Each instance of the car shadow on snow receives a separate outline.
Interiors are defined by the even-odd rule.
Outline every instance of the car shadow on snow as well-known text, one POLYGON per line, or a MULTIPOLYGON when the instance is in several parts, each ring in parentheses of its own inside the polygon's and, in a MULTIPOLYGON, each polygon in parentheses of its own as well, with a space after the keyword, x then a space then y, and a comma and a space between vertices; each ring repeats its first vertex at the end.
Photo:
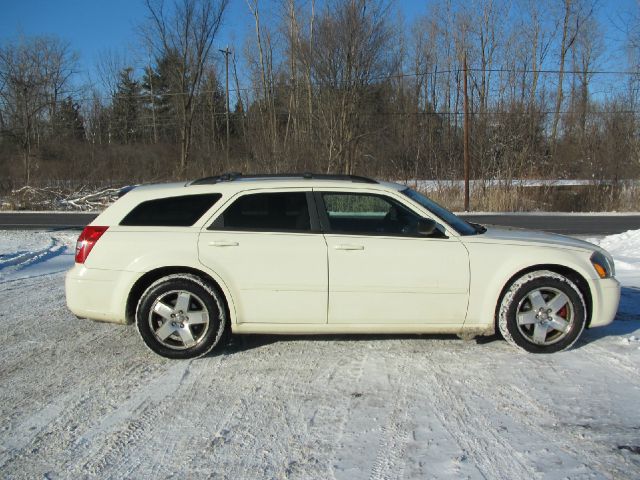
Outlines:
POLYGON ((577 345, 578 348, 582 345, 607 337, 614 336, 623 336, 635 333, 640 327, 640 288, 634 287, 622 287, 620 302, 616 316, 613 322, 606 326, 586 330, 577 345))
POLYGON ((421 339, 428 340, 459 340, 456 335, 399 334, 338 334, 316 335, 282 335, 260 334, 244 334, 240 335, 232 335, 229 343, 216 354, 221 355, 230 355, 255 349, 279 342, 301 342, 305 341, 320 342, 356 342, 367 341, 421 339))
MULTIPOLYGON (((266 346, 280 341, 285 342, 311 341, 318 342, 353 342, 379 340, 394 340, 413 339, 436 340, 458 340, 458 336, 452 335, 382 334, 344 334, 322 335, 282 335, 260 334, 250 334, 246 335, 232 335, 229 344, 219 351, 216 355, 230 355, 266 346)), ((611 336, 623 336, 631 334, 640 329, 640 288, 630 287, 622 287, 620 305, 615 320, 610 325, 586 330, 574 348, 579 348, 594 341, 611 336)), ((482 345, 492 343, 496 341, 504 341, 499 333, 490 336, 476 337, 475 344, 482 345)))

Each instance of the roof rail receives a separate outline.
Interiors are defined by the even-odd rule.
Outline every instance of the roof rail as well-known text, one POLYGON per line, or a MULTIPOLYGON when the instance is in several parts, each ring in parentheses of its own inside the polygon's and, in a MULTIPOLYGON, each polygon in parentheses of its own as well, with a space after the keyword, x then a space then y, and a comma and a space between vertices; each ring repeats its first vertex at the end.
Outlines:
POLYGON ((220 175, 202 178, 187 183, 186 186, 193 185, 199 185, 214 184, 224 182, 233 181, 239 179, 268 179, 289 178, 294 179, 298 178, 307 179, 336 180, 349 181, 359 183, 365 183, 378 184, 376 180, 366 177, 353 175, 331 174, 318 174, 309 172, 301 173, 264 174, 258 174, 244 175, 238 172, 228 172, 220 175))

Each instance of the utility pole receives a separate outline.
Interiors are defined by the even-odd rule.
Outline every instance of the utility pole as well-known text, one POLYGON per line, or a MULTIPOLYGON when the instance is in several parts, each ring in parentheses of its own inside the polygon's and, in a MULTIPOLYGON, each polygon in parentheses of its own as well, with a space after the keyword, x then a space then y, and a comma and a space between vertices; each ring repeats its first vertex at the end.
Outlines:
POLYGON ((151 105, 152 117, 152 121, 154 140, 154 144, 158 144, 158 135, 156 119, 155 103, 155 99, 153 85, 153 75, 154 73, 150 65, 150 60, 147 66, 147 73, 149 82, 151 105))
POLYGON ((229 56, 231 52, 228 46, 223 50, 223 49, 218 50, 225 55, 226 82, 226 163, 228 169, 229 163, 229 157, 230 135, 230 119, 229 96, 229 56))
POLYGON ((464 122, 463 129, 464 127, 463 137, 464 159, 464 210, 465 212, 469 211, 469 171, 470 167, 469 144, 469 119, 468 104, 467 81, 467 57, 466 50, 463 59, 464 79, 463 84, 464 106, 464 122))

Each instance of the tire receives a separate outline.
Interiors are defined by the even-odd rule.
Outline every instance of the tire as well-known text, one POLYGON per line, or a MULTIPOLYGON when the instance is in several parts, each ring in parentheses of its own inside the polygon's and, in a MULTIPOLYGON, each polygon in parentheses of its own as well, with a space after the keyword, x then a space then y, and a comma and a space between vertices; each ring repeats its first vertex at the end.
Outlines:
POLYGON ((585 327, 587 319, 587 311, 583 295, 575 284, 567 278, 554 272, 543 270, 528 273, 517 279, 510 285, 502 298, 498 313, 498 327, 505 340, 516 347, 531 353, 552 353, 568 349, 576 342, 585 327))
POLYGON ((175 274, 161 278, 149 286, 142 295, 136 308, 136 324, 138 332, 149 349, 161 356, 174 359, 190 359, 204 356, 216 347, 224 343, 227 319, 223 295, 195 275, 187 274, 175 274))

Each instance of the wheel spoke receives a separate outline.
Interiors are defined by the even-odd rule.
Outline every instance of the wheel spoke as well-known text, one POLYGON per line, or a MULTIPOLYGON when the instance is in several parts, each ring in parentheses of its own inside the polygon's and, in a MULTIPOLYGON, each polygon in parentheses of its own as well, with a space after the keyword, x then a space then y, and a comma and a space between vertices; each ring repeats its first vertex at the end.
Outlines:
POLYGON ((186 292, 180 292, 178 295, 177 302, 176 300, 175 310, 178 311, 187 312, 189 307, 191 297, 190 293, 186 292))
POLYGON ((187 348, 193 346, 196 342, 188 325, 187 325, 183 328, 181 328, 177 330, 177 331, 180 336, 182 341, 187 348))
POLYGON ((569 302, 569 297, 565 294, 560 292, 551 300, 547 304, 547 308, 551 309, 552 313, 556 314, 562 308, 569 302))
POLYGON ((188 325, 203 324, 208 323, 208 316, 207 312, 203 311, 192 311, 188 313, 188 325))
POLYGON ((159 338, 164 341, 165 340, 173 333, 174 333, 176 329, 171 324, 172 322, 167 320, 164 323, 155 333, 158 337, 159 338))
POLYGON ((537 310, 546 306, 546 303, 540 291, 541 290, 534 290, 533 292, 529 293, 528 298, 531 304, 532 308, 532 310, 537 310))
POLYGON ((556 330, 558 330, 565 333, 569 326, 569 322, 566 320, 554 314, 553 319, 549 321, 548 325, 552 328, 556 330))
POLYGON ((542 344, 545 342, 548 330, 547 326, 540 323, 539 323, 535 325, 534 330, 533 340, 535 343, 542 344))
POLYGON ((152 331, 156 341, 166 348, 174 350, 185 350, 195 348, 203 342, 209 331, 210 323, 210 314, 205 303, 199 296, 188 289, 177 289, 167 291, 157 297, 148 316, 148 324, 152 331))
POLYGON ((536 311, 530 310, 532 311, 523 312, 518 314, 518 324, 523 325, 527 325, 536 323, 540 320, 536 317, 536 311))
POLYGON ((154 307, 154 312, 161 316, 162 317, 167 320, 170 320, 173 313, 173 309, 167 305, 161 302, 157 302, 154 307))

